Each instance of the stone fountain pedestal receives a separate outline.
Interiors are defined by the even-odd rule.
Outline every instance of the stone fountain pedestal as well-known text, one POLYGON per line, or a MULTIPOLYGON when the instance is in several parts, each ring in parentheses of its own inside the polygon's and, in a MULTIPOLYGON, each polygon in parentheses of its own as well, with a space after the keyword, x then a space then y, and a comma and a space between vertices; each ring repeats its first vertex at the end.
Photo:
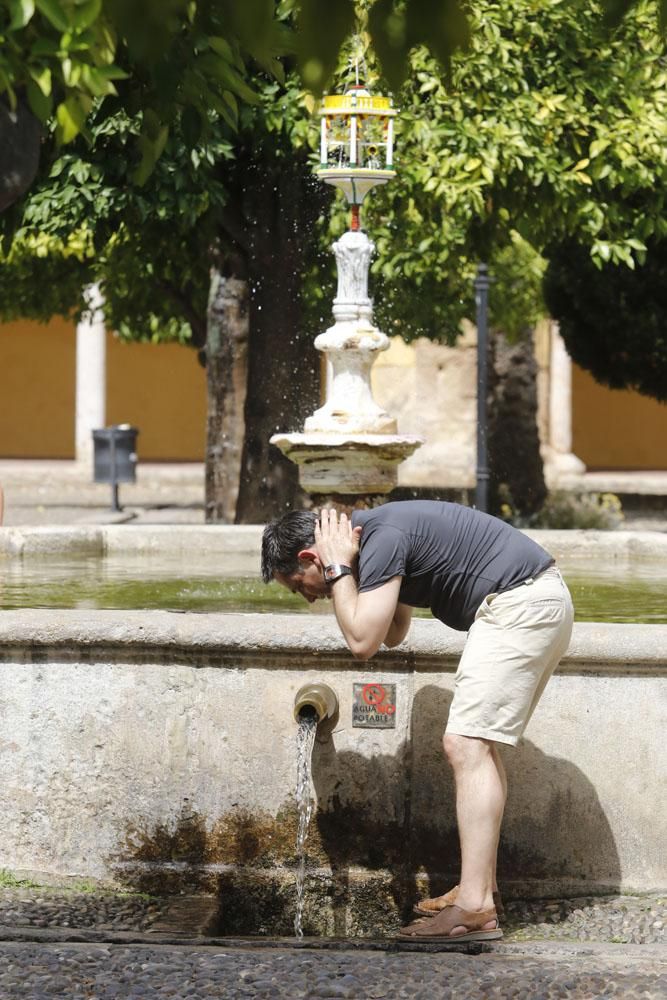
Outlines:
POLYGON ((325 403, 306 420, 303 433, 277 434, 270 441, 299 466, 300 485, 319 503, 334 502, 342 506, 369 506, 377 504, 396 486, 398 465, 423 443, 419 437, 398 434, 396 420, 376 403, 371 391, 370 372, 377 354, 389 348, 389 338, 372 324, 372 300, 368 297, 368 272, 374 245, 364 232, 349 230, 334 245, 338 274, 338 287, 333 307, 334 325, 316 338, 314 346, 325 354, 327 363, 326 396, 325 403))

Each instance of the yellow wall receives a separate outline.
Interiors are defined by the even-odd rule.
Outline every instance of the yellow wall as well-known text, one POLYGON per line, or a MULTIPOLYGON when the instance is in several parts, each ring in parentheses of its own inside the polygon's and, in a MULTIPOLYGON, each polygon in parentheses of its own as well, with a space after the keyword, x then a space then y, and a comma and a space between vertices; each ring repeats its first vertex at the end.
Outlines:
MULTIPOLYGON (((75 458, 75 396, 76 334, 74 324, 55 318, 47 325, 25 322, 0 325, 0 458, 75 458)), ((202 461, 204 457, 206 416, 206 377, 193 349, 177 345, 123 344, 109 333, 107 341, 107 423, 131 423, 139 428, 137 448, 140 461, 202 461)))
POLYGON ((573 451, 590 469, 617 470, 667 470, 667 406, 635 392, 612 390, 598 384, 589 373, 573 364, 573 451))
POLYGON ((70 458, 74 456, 75 370, 75 332, 72 324, 58 317, 47 325, 30 322, 20 322, 0 325, 0 458, 70 458))
POLYGON ((107 423, 129 423, 139 428, 137 447, 139 461, 184 461, 204 459, 206 426, 206 375, 193 349, 176 344, 162 344, 122 343, 109 333, 107 343, 107 423))
MULTIPOLYGON (((140 461, 200 461, 204 459, 206 411, 206 377, 193 349, 176 345, 123 344, 109 333, 107 344, 107 423, 129 423, 139 427, 138 452, 140 461)), ((46 325, 28 322, 0 325, 0 458, 73 458, 75 405, 75 325, 59 318, 46 325)), ((609 390, 597 384, 588 373, 573 365, 573 451, 592 469, 667 469, 667 406, 631 392, 609 390)))

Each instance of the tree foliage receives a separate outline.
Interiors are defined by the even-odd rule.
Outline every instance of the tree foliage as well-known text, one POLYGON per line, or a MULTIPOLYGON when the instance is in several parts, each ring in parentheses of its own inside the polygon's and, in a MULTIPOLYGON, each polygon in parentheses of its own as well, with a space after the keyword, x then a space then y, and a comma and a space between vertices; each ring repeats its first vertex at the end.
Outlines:
POLYGON ((533 312, 539 307, 539 283, 544 264, 539 259, 551 242, 571 236, 588 249, 596 263, 617 262, 630 266, 644 257, 646 241, 666 236, 665 185, 667 170, 667 73, 663 44, 655 31, 653 7, 638 3, 611 38, 601 30, 599 10, 590 0, 513 0, 512 4, 480 0, 471 8, 471 51, 454 57, 449 83, 424 48, 412 52, 410 78, 398 96, 398 178, 369 197, 364 220, 376 243, 375 290, 383 324, 404 335, 456 336, 462 316, 472 314, 471 283, 479 259, 500 266, 506 282, 495 284, 491 299, 511 321, 511 302, 517 282, 528 306, 532 282, 533 312), (414 294, 405 296, 406 282, 414 294))
POLYGON ((164 149, 172 125, 182 115, 182 131, 192 147, 205 131, 210 108, 235 127, 238 116, 238 102, 254 102, 258 98, 246 80, 248 59, 281 77, 283 68, 277 57, 294 48, 291 35, 271 0, 174 0, 91 0, 0 0, 0 91, 13 107, 24 93, 35 116, 44 123, 55 120, 57 141, 65 144, 87 129, 87 121, 96 101, 118 96, 117 81, 125 79, 124 108, 132 113, 141 113, 141 127, 135 142, 140 155, 134 179, 143 183, 164 149))
MULTIPOLYGON (((117 80, 130 78, 136 102, 132 110, 144 112, 138 143, 142 158, 135 178, 143 182, 164 149, 168 133, 178 115, 183 113, 185 138, 194 146, 205 129, 208 109, 213 108, 232 124, 238 118, 238 103, 257 99, 247 81, 248 58, 282 81, 283 71, 279 57, 296 50, 304 84, 319 94, 333 75, 344 39, 356 30, 358 7, 353 0, 195 0, 21 0, 0 0, 0 92, 13 110, 24 95, 34 116, 44 124, 54 118, 58 139, 66 144, 84 129, 95 100, 115 95, 117 80), (297 11, 299 33, 295 36, 286 28, 286 20, 297 11)), ((426 46, 447 73, 454 53, 469 49, 471 34, 481 36, 477 3, 469 15, 462 0, 374 0, 367 21, 368 34, 390 86, 397 89, 411 73, 410 55, 417 46, 426 46)), ((632 9, 643 4, 645 0, 601 0, 607 25, 615 28, 632 9)), ((667 0, 654 0, 664 30, 667 0)))
POLYGON ((90 142, 80 139, 64 148, 34 186, 22 206, 19 223, 0 268, 0 311, 7 318, 23 314, 46 322, 52 314, 80 314, 85 307, 83 288, 90 282, 99 281, 104 288, 106 321, 124 337, 139 339, 191 339, 203 343, 208 279, 208 249, 217 235, 215 220, 228 195, 218 175, 232 154, 224 123, 205 145, 188 148, 177 129, 172 129, 165 152, 143 187, 131 183, 133 142, 141 128, 140 116, 129 117, 123 110, 107 118, 101 111, 90 118, 90 142))
POLYGON ((644 263, 635 269, 610 263, 595 267, 586 248, 569 239, 551 250, 549 264, 545 279, 545 299, 551 313, 559 322, 561 332, 570 356, 600 382, 616 389, 632 389, 662 401, 667 401, 667 241, 649 243, 644 263))
MULTIPOLYGON (((275 350, 287 380, 295 380, 302 338, 315 334, 330 311, 333 259, 324 247, 347 224, 347 209, 340 197, 331 221, 319 200, 323 186, 306 178, 308 153, 317 144, 317 130, 308 113, 315 105, 294 72, 282 79, 273 62, 247 56, 245 77, 235 60, 243 50, 241 29, 237 50, 216 52, 206 31, 205 2, 186 5, 196 20, 173 31, 165 59, 150 57, 150 38, 128 44, 117 64, 130 75, 113 83, 117 93, 97 96, 80 133, 64 146, 49 132, 41 175, 12 219, 0 218, 6 239, 0 275, 0 314, 39 316, 82 309, 82 286, 95 279, 103 283, 108 324, 136 339, 175 337, 203 346, 211 259, 226 273, 250 280, 252 320, 261 334, 253 372, 262 390, 249 405, 248 476, 262 479, 266 456, 259 453, 273 430, 267 408, 273 372, 266 360, 275 350), (302 274, 313 311, 307 326, 285 303, 301 294, 302 274), (245 89, 237 95, 224 89, 225 65, 236 65, 245 89), (218 74, 219 102, 199 87, 201 72, 218 74), (192 103, 204 93, 205 106, 192 103)), ((478 260, 488 260, 497 278, 491 297, 496 321, 508 329, 524 327, 541 309, 539 288, 549 244, 573 237, 599 265, 611 260, 628 266, 642 259, 650 242, 665 235, 664 198, 667 92, 663 47, 655 31, 653 6, 638 2, 612 37, 602 31, 599 7, 591 0, 515 0, 508 6, 494 0, 478 0, 469 12, 470 50, 450 56, 449 76, 412 30, 401 35, 409 77, 399 94, 398 178, 369 197, 364 221, 378 247, 373 270, 376 317, 386 332, 454 340, 462 317, 472 315, 472 280, 478 260)), ((359 5, 370 84, 385 89, 370 52, 374 20, 389 4, 359 5)), ((284 22, 296 5, 270 3, 263 9, 284 22)), ((310 80, 323 79, 329 63, 320 56, 310 80)), ((298 56, 305 74, 310 43, 301 41, 298 56)), ((399 21, 417 2, 390 8, 399 21)), ((285 430, 287 395, 279 418, 285 430)), ((115 0, 107 9, 130 10, 115 0)), ((215 30, 231 32, 233 20, 215 30)), ((295 421, 297 401, 288 399, 295 421)))
MULTIPOLYGON (((491 296, 496 322, 510 332, 534 320, 542 307, 540 286, 548 244, 570 236, 589 249, 597 263, 642 260, 647 239, 665 234, 667 74, 650 4, 638 4, 611 39, 601 30, 599 9, 589 0, 514 0, 511 5, 478 0, 471 15, 471 50, 452 59, 450 82, 444 80, 437 62, 422 45, 410 53, 411 76, 399 94, 398 178, 370 195, 364 207, 365 223, 377 245, 373 274, 377 317, 387 332, 454 339, 462 316, 472 314, 471 286, 477 261, 488 259, 496 277, 491 296)), ((47 241, 56 267, 76 256, 90 278, 108 278, 109 321, 127 336, 184 335, 204 317, 210 241, 215 237, 229 250, 247 222, 238 210, 243 181, 231 167, 255 133, 289 137, 274 153, 288 161, 288 149, 315 148, 318 133, 305 108, 314 109, 293 73, 283 81, 256 73, 249 81, 258 103, 239 105, 238 132, 213 108, 196 144, 185 110, 174 120, 155 174, 139 189, 132 182, 135 144, 143 129, 143 112, 133 111, 135 84, 120 80, 118 97, 94 107, 87 136, 62 149, 23 207, 12 259, 24 269, 3 279, 16 290, 25 274, 27 303, 30 296, 29 255, 33 250, 43 271, 47 241)), ((307 277, 313 324, 328 315, 333 268, 331 256, 324 251, 307 277)), ((347 225, 347 209, 339 195, 327 242, 347 225)), ((361 35, 372 85, 384 86, 370 53, 370 35, 361 35)), ((45 310, 47 295, 32 307, 45 310)))

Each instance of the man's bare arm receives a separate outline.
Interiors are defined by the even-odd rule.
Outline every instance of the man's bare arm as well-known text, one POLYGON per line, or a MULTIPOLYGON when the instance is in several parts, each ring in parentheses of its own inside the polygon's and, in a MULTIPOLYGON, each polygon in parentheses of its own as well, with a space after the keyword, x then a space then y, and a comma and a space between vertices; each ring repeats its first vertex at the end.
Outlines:
POLYGON ((388 647, 394 647, 400 644, 406 636, 410 627, 413 609, 410 606, 400 603, 397 603, 395 612, 384 640, 384 645, 388 647))
MULTIPOLYGON (((387 637, 393 638, 403 629, 407 630, 404 613, 398 613, 398 599, 402 578, 398 575, 373 590, 360 593, 354 575, 344 575, 330 585, 335 614, 344 637, 355 658, 366 660, 374 655, 387 637)), ((346 514, 342 513, 339 520, 335 510, 325 508, 320 515, 320 521, 315 527, 315 541, 319 558, 323 566, 333 563, 354 566, 358 557, 360 528, 353 528, 346 514)))
POLYGON ((332 592, 335 615, 344 637, 353 655, 358 659, 367 660, 375 654, 391 632, 398 606, 398 596, 402 578, 398 576, 372 591, 359 593, 357 584, 353 577, 348 575, 341 578, 332 585, 332 592))

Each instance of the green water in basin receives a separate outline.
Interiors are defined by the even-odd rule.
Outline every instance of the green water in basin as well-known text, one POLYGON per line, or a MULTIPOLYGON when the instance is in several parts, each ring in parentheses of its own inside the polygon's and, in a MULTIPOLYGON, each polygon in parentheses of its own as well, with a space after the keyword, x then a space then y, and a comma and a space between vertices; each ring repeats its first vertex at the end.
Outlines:
MULTIPOLYGON (((127 609, 160 609, 195 612, 332 612, 330 603, 322 600, 311 606, 275 583, 264 585, 256 572, 226 576, 219 560, 189 560, 147 556, 136 557, 125 556, 105 559, 75 557, 26 561, 12 560, 0 562, 0 608, 127 609)), ((572 593, 577 621, 619 622, 667 624, 667 568, 658 563, 617 566, 612 564, 580 565, 560 562, 561 567, 572 593)), ((428 612, 416 611, 418 616, 428 616, 428 612)))

